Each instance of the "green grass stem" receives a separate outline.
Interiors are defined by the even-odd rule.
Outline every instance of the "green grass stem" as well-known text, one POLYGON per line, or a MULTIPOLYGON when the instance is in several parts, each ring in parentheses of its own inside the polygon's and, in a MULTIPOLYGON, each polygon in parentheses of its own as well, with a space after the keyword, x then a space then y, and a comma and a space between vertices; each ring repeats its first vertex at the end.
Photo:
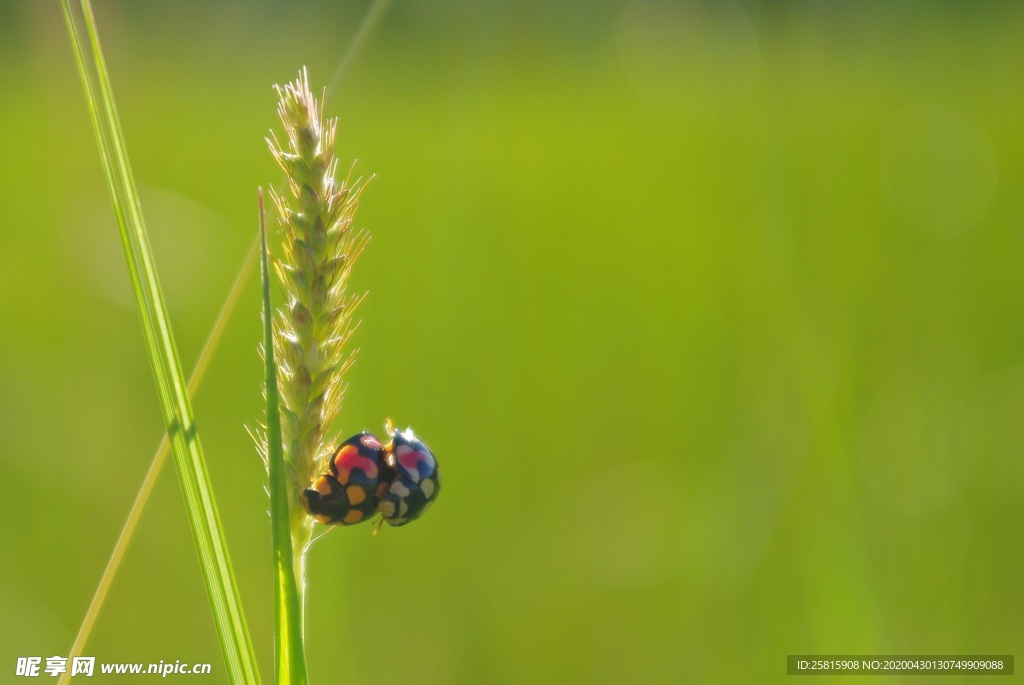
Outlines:
POLYGON ((274 599, 275 613, 275 668, 278 685, 305 685, 308 681, 304 650, 302 609, 293 560, 291 525, 281 429, 280 406, 274 348, 273 315, 263 192, 259 190, 259 215, 261 242, 260 262, 263 309, 265 377, 267 424, 267 453, 271 504, 272 538, 275 573, 274 599))

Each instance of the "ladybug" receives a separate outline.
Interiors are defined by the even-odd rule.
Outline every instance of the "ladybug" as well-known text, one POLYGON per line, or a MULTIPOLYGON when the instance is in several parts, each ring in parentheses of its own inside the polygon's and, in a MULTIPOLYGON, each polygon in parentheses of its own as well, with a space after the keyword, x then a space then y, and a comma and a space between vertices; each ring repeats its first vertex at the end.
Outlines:
POLYGON ((384 449, 378 437, 368 432, 363 432, 344 441, 337 449, 328 462, 328 471, 315 479, 310 487, 302 492, 303 505, 309 514, 322 523, 349 525, 368 520, 379 508, 379 491, 387 485, 382 479, 384 468, 384 449))
POLYGON ((390 439, 383 447, 383 474, 377 493, 382 520, 393 526, 402 526, 422 516, 437 497, 441 486, 438 463, 432 451, 409 429, 402 431, 396 430, 389 418, 384 425, 390 439))

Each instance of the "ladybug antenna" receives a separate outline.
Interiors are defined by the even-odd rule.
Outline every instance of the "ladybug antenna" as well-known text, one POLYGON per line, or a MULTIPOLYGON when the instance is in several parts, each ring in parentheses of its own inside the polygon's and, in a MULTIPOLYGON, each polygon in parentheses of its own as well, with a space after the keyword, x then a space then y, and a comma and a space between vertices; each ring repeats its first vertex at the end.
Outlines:
POLYGON ((391 458, 394 442, 394 437, 397 431, 393 420, 390 416, 385 419, 385 429, 388 439, 382 446, 389 463, 392 462, 391 458))

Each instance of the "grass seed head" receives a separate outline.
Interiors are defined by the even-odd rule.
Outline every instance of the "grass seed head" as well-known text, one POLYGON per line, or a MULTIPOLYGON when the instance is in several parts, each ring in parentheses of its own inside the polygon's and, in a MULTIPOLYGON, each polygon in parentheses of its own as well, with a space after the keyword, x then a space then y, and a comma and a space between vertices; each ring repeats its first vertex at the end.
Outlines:
POLYGON ((275 316, 274 342, 279 368, 278 383, 280 392, 285 459, 293 482, 289 490, 296 550, 301 553, 310 538, 313 523, 298 503, 298 494, 312 479, 333 450, 335 439, 330 433, 340 410, 346 386, 342 378, 356 353, 346 346, 357 323, 352 316, 362 296, 350 293, 347 282, 353 265, 368 241, 367 233, 352 226, 363 186, 362 179, 338 178, 334 144, 337 119, 324 120, 321 106, 310 90, 305 68, 294 82, 275 87, 279 98, 278 113, 285 132, 282 140, 273 135, 267 139, 271 152, 287 176, 287 189, 270 191, 280 224, 281 248, 274 267, 285 297, 284 305, 275 316))

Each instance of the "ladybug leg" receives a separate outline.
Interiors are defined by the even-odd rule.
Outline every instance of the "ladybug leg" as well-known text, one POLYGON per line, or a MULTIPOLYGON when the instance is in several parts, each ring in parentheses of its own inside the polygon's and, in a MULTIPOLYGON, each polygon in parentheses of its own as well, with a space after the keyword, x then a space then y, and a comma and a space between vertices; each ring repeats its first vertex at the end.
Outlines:
POLYGON ((384 519, 382 514, 378 517, 377 523, 372 532, 373 537, 377 537, 384 523, 384 519))
POLYGON ((307 550, 316 542, 321 538, 328 534, 333 528, 331 527, 325 527, 314 533, 314 535, 310 541, 307 546, 307 550))

